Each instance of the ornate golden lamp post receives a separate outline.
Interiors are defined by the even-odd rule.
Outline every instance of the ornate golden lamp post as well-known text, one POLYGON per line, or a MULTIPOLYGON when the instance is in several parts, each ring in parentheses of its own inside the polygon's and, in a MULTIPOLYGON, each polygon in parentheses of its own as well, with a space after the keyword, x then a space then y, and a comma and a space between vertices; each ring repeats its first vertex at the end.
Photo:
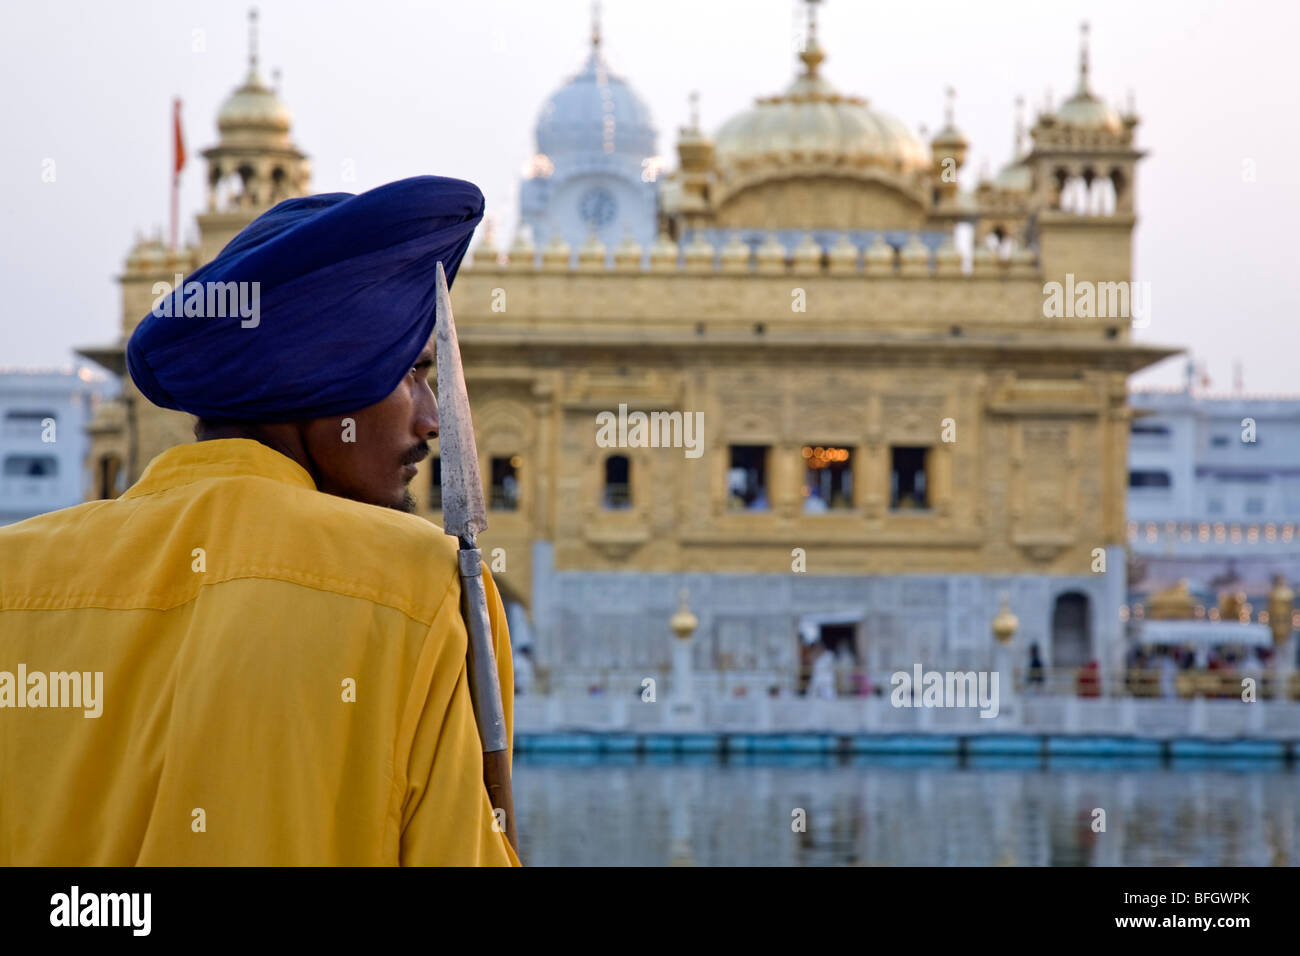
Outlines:
POLYGON ((694 723, 697 713, 693 692, 692 657, 691 637, 699 622, 687 605, 688 592, 683 588, 679 593, 680 607, 671 618, 669 624, 675 635, 673 646, 673 671, 671 712, 675 722, 694 723))
POLYGON ((999 678, 999 695, 1002 699, 999 708, 999 715, 1015 716, 1015 685, 1011 644, 1018 627, 1018 619, 1009 607, 1009 595, 1005 591, 1000 593, 1000 609, 993 619, 991 630, 996 643, 994 656, 996 672, 1005 676, 1005 691, 1001 686, 1003 681, 999 678))

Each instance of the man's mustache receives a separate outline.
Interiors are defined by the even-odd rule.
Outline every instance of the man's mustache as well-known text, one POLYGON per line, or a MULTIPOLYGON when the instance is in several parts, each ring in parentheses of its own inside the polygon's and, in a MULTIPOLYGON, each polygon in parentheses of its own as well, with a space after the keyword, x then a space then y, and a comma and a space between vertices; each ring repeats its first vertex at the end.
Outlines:
POLYGON ((401 464, 406 465, 414 465, 427 458, 430 454, 430 448, 427 442, 421 442, 408 451, 403 458, 401 464))

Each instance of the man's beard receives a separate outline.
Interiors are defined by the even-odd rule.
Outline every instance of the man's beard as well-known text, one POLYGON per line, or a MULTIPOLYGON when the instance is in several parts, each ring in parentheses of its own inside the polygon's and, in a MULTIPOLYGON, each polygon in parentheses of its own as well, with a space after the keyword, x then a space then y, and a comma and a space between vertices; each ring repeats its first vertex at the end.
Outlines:
MULTIPOLYGON (((429 443, 422 441, 412 448, 403 458, 401 464, 406 465, 415 465, 430 455, 429 443)), ((404 489, 401 503, 390 505, 393 509, 412 514, 416 513, 417 502, 408 487, 404 489)))

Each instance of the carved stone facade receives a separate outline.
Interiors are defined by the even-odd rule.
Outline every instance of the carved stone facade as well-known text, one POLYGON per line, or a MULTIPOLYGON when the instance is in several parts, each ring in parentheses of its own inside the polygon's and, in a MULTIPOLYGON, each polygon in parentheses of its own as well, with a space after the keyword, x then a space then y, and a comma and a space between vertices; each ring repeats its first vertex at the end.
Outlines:
POLYGON ((1040 275, 924 277, 707 275, 560 271, 516 272, 480 249, 475 263, 460 273, 454 296, 485 476, 493 458, 518 458, 518 510, 490 512, 483 547, 503 550, 505 590, 532 607, 540 658, 571 673, 589 658, 606 671, 627 655, 667 655, 666 623, 683 584, 701 621, 700 667, 725 667, 753 656, 730 648, 744 632, 757 648, 780 643, 776 657, 762 652, 754 666, 781 669, 798 647, 794 622, 799 614, 861 608, 864 649, 886 634, 910 634, 948 661, 972 628, 986 645, 997 589, 1011 589, 1024 640, 1035 634, 1048 648, 1054 597, 1072 591, 1089 597, 1098 649, 1119 641, 1128 428, 1126 376, 1168 351, 1136 345, 1105 319, 1044 320, 1040 275), (702 453, 695 459, 676 447, 602 448, 597 444, 598 414, 630 410, 703 413, 702 453), (852 449, 853 493, 848 507, 811 515, 805 511, 804 447, 812 444, 852 449), (770 507, 760 511, 730 509, 727 479, 730 446, 765 446, 770 507), (929 508, 911 511, 891 507, 891 452, 898 447, 928 449, 929 508), (629 508, 608 508, 601 498, 610 454, 628 458, 629 508), (1121 577, 1116 589, 1092 571, 1098 548, 1121 577), (659 635, 657 649, 619 650, 642 631, 659 635), (722 591, 747 595, 724 613, 712 597, 722 591), (792 288, 804 290, 808 312, 791 312, 792 288), (792 589, 811 597, 795 606, 773 597, 792 589), (795 548, 806 554, 806 571, 791 570, 795 548))

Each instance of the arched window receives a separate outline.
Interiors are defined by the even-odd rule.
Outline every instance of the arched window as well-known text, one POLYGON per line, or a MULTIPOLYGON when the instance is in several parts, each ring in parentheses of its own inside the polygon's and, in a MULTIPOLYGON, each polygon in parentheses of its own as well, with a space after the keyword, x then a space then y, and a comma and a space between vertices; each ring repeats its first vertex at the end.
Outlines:
POLYGON ((986 245, 998 258, 1004 260, 1009 259, 1016 246, 1016 241, 1002 224, 998 224, 986 237, 986 245))
POLYGON ((1081 215, 1089 212, 1089 186, 1085 176, 1071 176, 1064 183, 1061 190, 1059 208, 1063 211, 1081 215))
POLYGON ((1117 195, 1114 181, 1109 177, 1098 176, 1091 182, 1089 192, 1089 214, 1101 216, 1113 215, 1116 207, 1117 195))
POLYGON ((277 202, 283 199, 287 196, 287 175, 285 171, 282 167, 277 166, 272 170, 271 179, 271 202, 277 202))
POLYGON ((1118 207, 1121 202, 1125 197, 1127 186, 1127 180, 1123 170, 1117 167, 1110 171, 1109 177, 1116 207, 1118 207))
POLYGON ((625 455, 610 455, 605 459, 604 470, 603 504, 606 509, 617 510, 625 509, 631 507, 630 482, 630 461, 625 455))
POLYGON ((237 173, 240 184, 240 192, 236 199, 236 205, 243 206, 256 205, 258 201, 256 182, 256 173, 252 165, 244 164, 238 168, 237 173))
POLYGON ((1066 210, 1066 188, 1070 178, 1069 172, 1063 167, 1058 167, 1053 173, 1053 196, 1054 200, 1053 207, 1062 210, 1066 210))
POLYGON ((518 455, 499 457, 491 457, 490 462, 491 485, 488 506, 491 510, 508 511, 515 511, 519 509, 520 499, 519 470, 523 459, 518 455))
POLYGON ((208 211, 215 211, 223 200, 221 194, 221 184, 224 177, 224 172, 218 162, 213 162, 209 169, 207 199, 208 197, 208 211))

